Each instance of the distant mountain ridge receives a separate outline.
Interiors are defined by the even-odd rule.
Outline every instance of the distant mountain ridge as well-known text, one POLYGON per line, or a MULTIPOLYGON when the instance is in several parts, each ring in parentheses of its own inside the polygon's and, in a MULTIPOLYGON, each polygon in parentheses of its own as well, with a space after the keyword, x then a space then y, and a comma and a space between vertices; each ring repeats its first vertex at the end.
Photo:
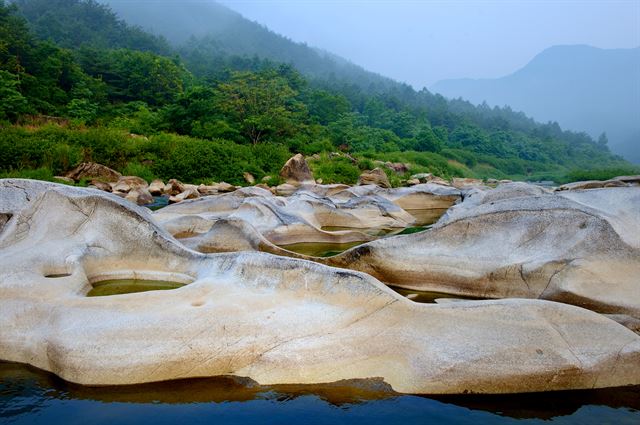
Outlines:
POLYGON ((487 102, 491 107, 508 105, 515 110, 520 110, 539 121, 556 121, 564 128, 580 131, 585 131, 595 138, 606 131, 611 149, 631 161, 640 163, 640 47, 628 49, 602 49, 584 45, 556 46, 546 49, 531 60, 527 65, 510 75, 495 79, 465 79, 443 80, 432 86, 431 90, 450 98, 463 98, 477 104, 487 102))

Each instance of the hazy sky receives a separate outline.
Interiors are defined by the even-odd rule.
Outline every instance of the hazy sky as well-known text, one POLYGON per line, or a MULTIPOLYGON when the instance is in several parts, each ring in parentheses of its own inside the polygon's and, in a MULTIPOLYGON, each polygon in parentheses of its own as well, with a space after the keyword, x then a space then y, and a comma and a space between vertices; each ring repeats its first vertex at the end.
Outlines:
POLYGON ((587 44, 603 48, 640 47, 640 0, 610 0, 606 1, 568 0, 559 1, 549 0, 500 1, 496 0, 394 0, 342 0, 220 0, 223 4, 289 38, 322 48, 347 58, 368 69, 413 85, 417 88, 430 85, 441 79, 466 77, 479 78, 504 76, 525 65, 536 54, 548 47, 560 44, 587 44))

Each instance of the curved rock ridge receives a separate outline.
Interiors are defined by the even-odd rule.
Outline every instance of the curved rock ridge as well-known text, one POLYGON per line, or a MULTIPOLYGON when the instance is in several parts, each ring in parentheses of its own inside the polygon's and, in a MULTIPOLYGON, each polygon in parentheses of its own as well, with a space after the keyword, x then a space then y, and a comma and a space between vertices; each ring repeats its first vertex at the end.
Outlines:
MULTIPOLYGON (((460 191, 430 183, 409 188, 384 190, 376 186, 364 186, 356 188, 340 185, 304 185, 289 197, 275 196, 266 190, 258 188, 244 188, 228 194, 205 197, 197 200, 187 201, 161 209, 153 215, 173 235, 180 238, 200 236, 207 232, 216 221, 221 219, 242 220, 250 224, 269 241, 277 245, 287 245, 304 242, 331 243, 365 242, 375 239, 374 233, 389 229, 402 229, 413 225, 418 220, 422 222, 433 222, 449 207, 460 200, 460 191)), ((192 247, 195 241, 185 241, 192 247)))
POLYGON ((430 231, 370 242, 326 260, 328 264, 366 272, 388 284, 408 289, 440 292, 486 298, 526 297, 554 300, 586 307, 602 313, 626 314, 640 319, 640 226, 640 188, 632 187, 552 193, 542 189, 522 184, 509 184, 492 191, 478 191, 470 194, 463 203, 453 206, 430 231))
POLYGON ((400 393, 501 393, 608 387, 640 383, 640 337, 614 321, 584 309, 552 302, 519 299, 426 305, 409 302, 369 275, 262 253, 201 254, 183 247, 141 210, 115 197, 91 190, 13 180, 0 180, 0 213, 11 216, 0 232, 0 359, 31 364, 76 383, 94 385, 131 384, 183 378, 225 375, 248 377, 263 385, 328 383, 348 379, 382 378, 400 393), (187 284, 180 289, 100 297, 84 297, 93 282, 118 277, 172 280, 187 284))

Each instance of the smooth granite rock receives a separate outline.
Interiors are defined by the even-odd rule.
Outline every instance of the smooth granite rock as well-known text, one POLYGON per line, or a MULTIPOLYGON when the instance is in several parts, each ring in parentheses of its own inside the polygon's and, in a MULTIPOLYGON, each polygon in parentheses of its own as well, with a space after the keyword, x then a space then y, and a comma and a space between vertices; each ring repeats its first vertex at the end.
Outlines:
POLYGON ((248 377, 262 384, 317 384, 349 379, 380 378, 402 393, 502 393, 591 388, 640 384, 640 336, 614 321, 585 309, 547 301, 518 299, 425 305, 413 303, 366 274, 336 269, 309 262, 259 253, 203 254, 187 249, 156 224, 148 212, 108 193, 18 180, 0 180, 0 214, 11 217, 0 230, 0 360, 26 363, 52 372, 69 381, 89 385, 133 384, 183 378, 228 375, 248 377), (179 289, 99 297, 85 297, 94 282, 121 277, 171 280, 186 285, 179 289))

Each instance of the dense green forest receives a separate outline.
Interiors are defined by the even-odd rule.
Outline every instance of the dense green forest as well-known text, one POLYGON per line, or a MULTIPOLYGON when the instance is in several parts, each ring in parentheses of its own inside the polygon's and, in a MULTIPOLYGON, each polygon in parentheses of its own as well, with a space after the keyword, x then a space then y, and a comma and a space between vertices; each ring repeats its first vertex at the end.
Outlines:
MULTIPOLYGON (((292 153, 318 154, 312 164, 317 176, 328 182, 354 183, 361 169, 371 168, 374 160, 411 163, 410 172, 429 171, 444 176, 569 180, 576 170, 593 170, 603 175, 636 172, 628 163, 610 153, 605 143, 598 143, 585 134, 563 131, 556 123, 540 124, 507 108, 476 107, 461 100, 450 100, 394 82, 367 89, 347 75, 307 76, 291 65, 256 55, 235 55, 216 47, 215 38, 191 39, 181 47, 123 22, 108 7, 91 0, 16 0, 13 5, 0 0, 0 175, 49 179, 83 161, 95 161, 143 178, 177 178, 193 182, 215 180, 241 184, 245 170, 259 177, 275 174, 292 153), (349 155, 327 155, 331 152, 342 152, 349 155)), ((269 47, 285 50, 286 44, 269 47)), ((241 27, 233 34, 242 37, 241 27)))

